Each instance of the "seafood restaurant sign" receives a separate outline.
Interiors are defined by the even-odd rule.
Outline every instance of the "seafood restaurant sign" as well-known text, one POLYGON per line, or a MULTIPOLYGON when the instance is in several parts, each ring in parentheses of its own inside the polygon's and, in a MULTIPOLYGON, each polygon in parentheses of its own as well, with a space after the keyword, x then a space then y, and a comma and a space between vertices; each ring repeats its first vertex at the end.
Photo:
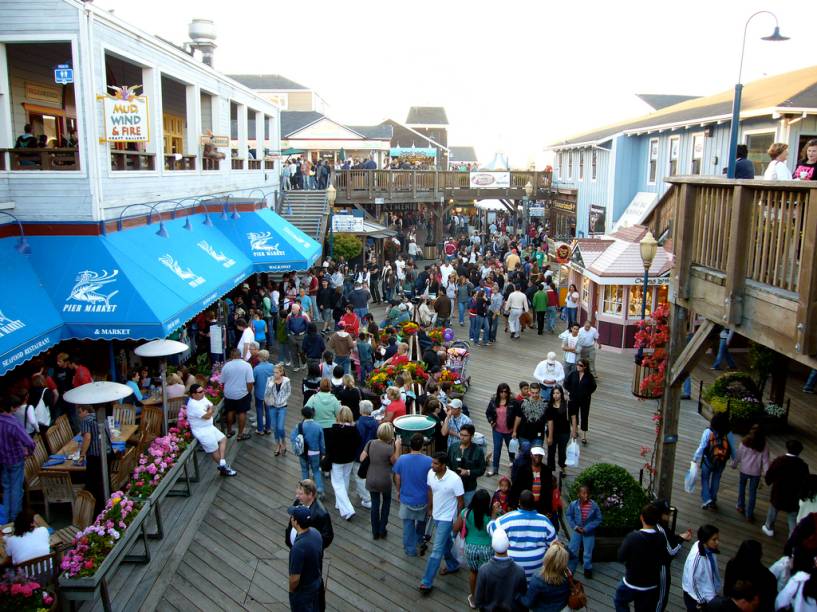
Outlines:
POLYGON ((108 142, 146 142, 150 141, 149 128, 149 114, 147 96, 136 96, 136 90, 142 87, 139 85, 135 86, 111 87, 113 95, 97 96, 102 100, 105 120, 105 135, 104 140, 108 142))

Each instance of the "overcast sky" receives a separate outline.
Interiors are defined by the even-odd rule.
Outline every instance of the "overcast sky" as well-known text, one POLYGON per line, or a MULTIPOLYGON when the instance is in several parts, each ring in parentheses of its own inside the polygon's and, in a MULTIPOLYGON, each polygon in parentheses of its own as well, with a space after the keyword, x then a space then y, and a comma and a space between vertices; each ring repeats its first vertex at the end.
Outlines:
POLYGON ((324 0, 297 2, 189 0, 97 0, 96 4, 146 31, 180 43, 187 40, 187 25, 192 18, 214 19, 218 34, 215 68, 226 73, 280 73, 317 91, 330 104, 329 116, 347 124, 375 124, 389 117, 404 122, 410 105, 444 105, 451 123, 449 144, 475 146, 482 162, 490 161, 497 149, 508 153, 514 166, 525 166, 532 158, 542 165, 544 146, 565 136, 649 112, 649 108, 635 97, 635 93, 693 94, 706 95, 732 88, 737 77, 741 41, 745 21, 755 10, 774 9, 780 21, 781 32, 793 40, 777 44, 758 40, 774 27, 773 17, 761 14, 749 24, 743 82, 814 64, 812 11, 803 12, 804 3, 791 0, 688 0, 682 3, 653 0, 558 2, 539 0, 506 0, 502 2, 437 0, 331 2, 324 0))

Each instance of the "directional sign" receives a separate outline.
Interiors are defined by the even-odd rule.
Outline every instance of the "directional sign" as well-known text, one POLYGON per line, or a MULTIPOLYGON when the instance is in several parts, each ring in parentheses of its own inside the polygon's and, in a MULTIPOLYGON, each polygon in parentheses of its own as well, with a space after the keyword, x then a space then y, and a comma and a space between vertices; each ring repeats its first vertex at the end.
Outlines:
POLYGON ((55 83, 64 85, 69 84, 74 82, 74 76, 73 69, 69 65, 65 64, 60 64, 55 68, 54 73, 54 77, 55 83))

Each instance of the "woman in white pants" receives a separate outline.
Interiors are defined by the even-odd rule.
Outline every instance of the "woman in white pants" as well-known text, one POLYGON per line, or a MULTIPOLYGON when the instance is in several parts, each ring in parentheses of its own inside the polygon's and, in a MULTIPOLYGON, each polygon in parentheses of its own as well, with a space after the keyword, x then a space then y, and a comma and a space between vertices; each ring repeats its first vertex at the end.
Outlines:
POLYGON ((521 315, 528 310, 528 303, 526 295, 518 289, 514 289, 509 295, 505 304, 506 308, 509 313, 508 324, 512 339, 519 339, 521 330, 520 319, 521 315))
POLYGON ((360 434, 355 426, 351 409, 346 406, 342 406, 336 418, 336 423, 327 431, 326 442, 327 457, 331 464, 331 481, 335 496, 335 506, 344 520, 351 520, 355 512, 349 497, 348 492, 350 477, 358 449, 361 442, 360 434))

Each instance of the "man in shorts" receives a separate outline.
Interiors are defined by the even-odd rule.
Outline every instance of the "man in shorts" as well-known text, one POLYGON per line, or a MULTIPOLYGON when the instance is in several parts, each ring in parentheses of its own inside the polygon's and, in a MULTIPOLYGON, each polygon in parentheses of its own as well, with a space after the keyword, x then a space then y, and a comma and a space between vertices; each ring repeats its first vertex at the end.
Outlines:
POLYGON ((194 383, 190 389, 190 399, 186 407, 188 421, 193 435, 205 451, 210 454, 217 466, 219 471, 223 476, 232 477, 236 475, 236 471, 228 465, 225 458, 226 452, 226 438, 223 433, 216 428, 213 423, 214 406, 206 398, 204 389, 199 383, 194 383))
POLYGON ((230 360, 222 367, 221 378, 224 389, 224 404, 227 416, 227 430, 226 435, 228 439, 234 435, 233 426, 237 413, 238 417, 238 440, 243 441, 252 437, 244 432, 247 414, 250 409, 253 395, 254 379, 252 366, 243 359, 238 349, 232 349, 229 354, 230 360))

